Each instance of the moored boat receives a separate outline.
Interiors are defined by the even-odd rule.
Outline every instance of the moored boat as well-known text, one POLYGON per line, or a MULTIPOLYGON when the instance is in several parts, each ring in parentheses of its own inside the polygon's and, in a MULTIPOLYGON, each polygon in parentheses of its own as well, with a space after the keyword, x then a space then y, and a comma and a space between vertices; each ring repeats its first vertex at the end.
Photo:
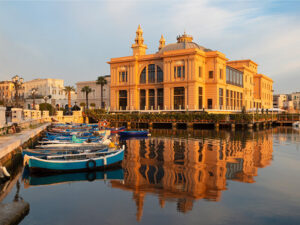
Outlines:
POLYGON ((95 153, 74 154, 53 156, 48 156, 47 159, 43 159, 33 156, 24 155, 24 164, 27 165, 32 172, 66 172, 81 171, 85 171, 102 170, 117 166, 123 160, 124 156, 124 145, 123 148, 112 153, 111 154, 95 153))
POLYGON ((148 131, 121 131, 123 132, 119 132, 119 135, 122 137, 146 137, 150 134, 149 133, 148 131))

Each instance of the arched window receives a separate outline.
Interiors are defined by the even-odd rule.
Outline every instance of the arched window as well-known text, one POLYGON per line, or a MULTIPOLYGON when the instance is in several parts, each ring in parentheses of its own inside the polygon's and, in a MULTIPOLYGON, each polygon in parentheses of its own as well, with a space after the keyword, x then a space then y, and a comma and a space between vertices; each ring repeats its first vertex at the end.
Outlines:
POLYGON ((146 66, 141 73, 140 78, 140 83, 146 83, 146 66))
POLYGON ((142 71, 140 75, 140 83, 142 84, 146 83, 146 75, 147 77, 146 70, 148 73, 148 78, 147 82, 150 83, 155 83, 155 82, 159 83, 163 82, 163 73, 162 69, 154 64, 149 64, 149 65, 145 67, 142 71))

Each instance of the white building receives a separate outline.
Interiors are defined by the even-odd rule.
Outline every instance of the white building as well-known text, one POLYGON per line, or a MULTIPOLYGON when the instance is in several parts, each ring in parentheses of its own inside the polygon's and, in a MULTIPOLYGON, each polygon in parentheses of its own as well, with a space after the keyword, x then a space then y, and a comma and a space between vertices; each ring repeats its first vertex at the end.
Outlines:
MULTIPOLYGON (((35 101, 36 105, 41 104, 39 103, 44 103, 45 101, 44 97, 47 96, 48 98, 47 102, 52 104, 53 106, 57 107, 61 107, 65 108, 68 103, 68 98, 65 92, 64 91, 64 80, 60 79, 33 79, 35 80, 28 81, 24 83, 25 108, 32 108, 33 101, 32 96, 32 90, 33 88, 37 89, 37 93, 35 95, 35 101)), ((73 106, 76 100, 76 93, 74 92, 72 93, 71 94, 71 105, 73 106)))
POLYGON ((273 108, 277 108, 282 109, 286 106, 286 103, 288 99, 288 96, 285 94, 275 94, 277 95, 273 95, 273 108))
POLYGON ((293 102, 294 109, 299 110, 300 108, 300 92, 295 92, 291 94, 291 99, 293 102))
MULTIPOLYGON (((85 86, 89 86, 92 90, 92 92, 88 94, 89 104, 90 107, 94 105, 95 105, 95 108, 100 108, 101 106, 101 85, 96 84, 96 81, 83 81, 85 82, 80 82, 76 83, 77 89, 77 105, 79 105, 86 102, 86 96, 84 92, 81 92, 81 89, 85 86)), ((103 100, 105 107, 109 107, 110 105, 110 75, 105 75, 107 76, 104 76, 107 81, 107 84, 103 86, 103 100)))

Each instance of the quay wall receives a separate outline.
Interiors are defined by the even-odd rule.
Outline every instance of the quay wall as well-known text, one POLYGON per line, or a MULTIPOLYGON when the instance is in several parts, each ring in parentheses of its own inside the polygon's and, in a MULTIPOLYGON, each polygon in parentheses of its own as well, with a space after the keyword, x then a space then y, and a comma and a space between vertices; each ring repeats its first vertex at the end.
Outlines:
POLYGON ((47 124, 42 124, 42 125, 34 129, 26 130, 24 132, 14 135, 11 136, 14 138, 11 138, 6 142, 0 145, 0 161, 9 154, 19 147, 20 147, 32 138, 33 138, 39 134, 44 130, 51 124, 49 123, 45 123, 47 124))

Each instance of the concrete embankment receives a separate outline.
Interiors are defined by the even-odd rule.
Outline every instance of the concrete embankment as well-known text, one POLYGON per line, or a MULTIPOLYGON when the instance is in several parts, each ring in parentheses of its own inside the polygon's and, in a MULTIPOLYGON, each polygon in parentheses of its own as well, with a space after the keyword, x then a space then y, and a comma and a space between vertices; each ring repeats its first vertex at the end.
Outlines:
MULTIPOLYGON (((36 128, 21 131, 21 133, 17 133, 12 135, 0 136, 0 166, 5 164, 11 167, 8 162, 18 159, 17 155, 20 148, 30 143, 44 130, 51 124, 50 123, 43 124, 36 128)), ((17 200, 19 201, 14 201, 10 203, 0 203, 0 225, 9 225, 18 224, 29 212, 30 207, 28 203, 22 200, 17 200)), ((0 202, 6 197, 18 181, 21 174, 21 171, 20 173, 11 177, 1 186, 0 195, 0 202)))
POLYGON ((21 146, 29 140, 37 135, 41 132, 46 129, 46 127, 50 125, 50 123, 46 123, 34 129, 31 129, 23 131, 20 133, 12 135, 0 137, 0 160, 7 155, 16 149, 21 146))
POLYGON ((0 225, 12 225, 17 224, 28 214, 30 207, 29 208, 29 203, 26 202, 21 200, 22 201, 18 201, 4 204, 0 203, 0 225))

